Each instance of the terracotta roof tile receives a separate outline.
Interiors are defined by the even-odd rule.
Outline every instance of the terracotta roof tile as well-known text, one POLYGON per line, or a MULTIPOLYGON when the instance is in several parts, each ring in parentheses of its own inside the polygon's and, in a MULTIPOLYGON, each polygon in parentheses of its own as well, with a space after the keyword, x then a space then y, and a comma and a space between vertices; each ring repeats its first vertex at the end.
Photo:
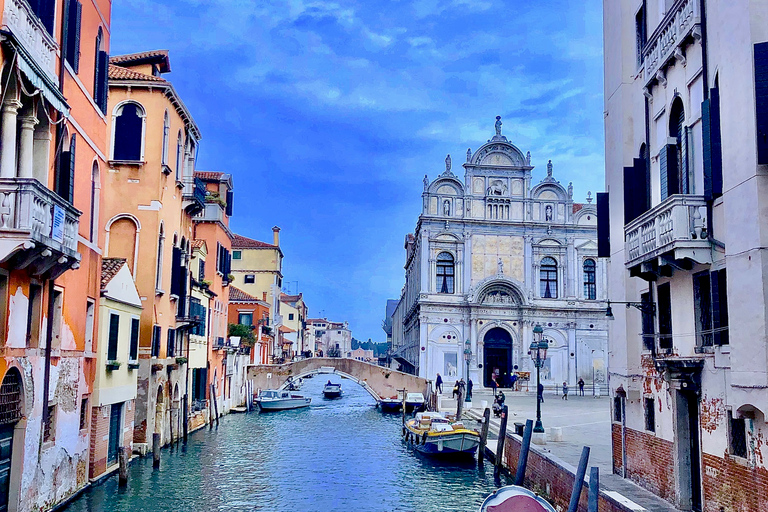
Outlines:
POLYGON ((166 80, 160 77, 149 75, 111 64, 109 66, 109 79, 116 80, 130 80, 145 81, 166 82, 166 80))
POLYGON ((245 292, 234 286, 230 285, 229 288, 229 301, 234 302, 261 302, 257 298, 245 292))
POLYGON ((573 205, 573 209, 572 213, 576 213, 581 210, 584 206, 584 204, 578 203, 574 203, 573 205))
POLYGON ((280 301, 283 302, 296 302, 303 298, 301 294, 295 295, 290 295, 283 293, 281 293, 280 297, 280 301))
POLYGON ((207 180, 218 181, 220 180, 224 173, 223 172, 209 171, 195 171, 195 176, 203 180, 207 180))
POLYGON ((101 284, 101 289, 104 290, 109 282, 114 278, 122 267, 126 262, 126 258, 103 258, 102 261, 101 284))
POLYGON ((232 243, 231 247, 234 249, 251 249, 272 248, 276 249, 277 246, 235 234, 232 239, 232 243))
POLYGON ((109 59, 111 64, 136 64, 149 62, 161 64, 160 71, 163 72, 170 72, 169 51, 161 49, 136 53, 113 56, 109 59))
POLYGON ((206 244, 205 240, 202 240, 196 239, 191 241, 191 247, 194 248, 201 248, 205 246, 206 246, 206 244))

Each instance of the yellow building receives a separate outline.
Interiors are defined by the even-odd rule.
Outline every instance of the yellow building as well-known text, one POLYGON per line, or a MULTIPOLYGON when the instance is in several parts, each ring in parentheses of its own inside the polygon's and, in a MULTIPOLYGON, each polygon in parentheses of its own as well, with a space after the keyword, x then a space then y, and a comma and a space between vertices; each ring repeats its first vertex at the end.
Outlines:
POLYGON ((281 249, 279 236, 280 228, 276 226, 273 229, 273 243, 270 244, 235 234, 232 240, 232 257, 231 270, 234 280, 230 283, 248 294, 268 303, 270 308, 269 317, 269 325, 275 334, 275 345, 271 354, 276 355, 281 353, 283 349, 280 333, 281 322, 279 297, 283 279, 282 270, 283 253, 281 249))
POLYGON ((195 322, 190 316, 189 277, 188 265, 192 238, 192 217, 204 209, 205 185, 194 177, 194 165, 200 133, 191 115, 171 83, 160 75, 171 72, 167 50, 159 50, 112 57, 109 68, 109 113, 110 125, 109 170, 107 174, 102 209, 105 222, 105 256, 126 259, 144 306, 140 323, 138 395, 135 412, 134 443, 146 443, 150 449, 154 434, 160 434, 160 443, 165 444, 179 435, 183 427, 178 418, 183 403, 182 397, 188 393, 186 359, 188 332, 195 322))
POLYGON ((91 428, 90 479, 94 480, 109 472, 117 469, 119 448, 124 447, 130 451, 132 446, 138 367, 139 329, 142 303, 124 258, 103 258, 102 263, 98 342, 95 353, 97 363, 92 404, 94 411, 91 428))

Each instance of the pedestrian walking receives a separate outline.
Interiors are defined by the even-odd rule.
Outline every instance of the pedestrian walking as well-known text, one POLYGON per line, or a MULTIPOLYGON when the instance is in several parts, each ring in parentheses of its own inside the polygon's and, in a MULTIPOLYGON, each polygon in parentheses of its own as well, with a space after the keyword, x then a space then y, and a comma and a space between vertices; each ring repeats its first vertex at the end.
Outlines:
POLYGON ((543 395, 544 388, 543 384, 539 383, 537 387, 537 393, 539 402, 542 403, 544 402, 543 395))
POLYGON ((471 378, 468 377, 467 388, 467 397, 470 401, 472 398, 473 383, 471 379, 471 378))
POLYGON ((441 376, 438 372, 435 383, 436 381, 436 390, 439 394, 443 392, 442 384, 443 386, 443 381, 441 376))
POLYGON ((495 375, 492 374, 491 381, 491 385, 493 392, 494 397, 496 397, 497 384, 496 380, 495 375))
POLYGON ((568 387, 567 382, 564 381, 562 385, 563 396, 560 398, 566 400, 568 399, 568 387))
POLYGON ((584 387, 585 383, 583 379, 584 378, 580 378, 578 382, 579 390, 581 396, 584 396, 584 387))

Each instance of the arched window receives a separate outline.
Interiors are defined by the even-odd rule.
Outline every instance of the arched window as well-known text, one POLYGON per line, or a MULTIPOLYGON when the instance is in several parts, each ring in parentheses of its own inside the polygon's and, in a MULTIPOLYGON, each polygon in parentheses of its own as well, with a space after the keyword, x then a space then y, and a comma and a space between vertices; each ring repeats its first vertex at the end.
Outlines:
POLYGON ((555 259, 550 257, 546 257, 541 260, 540 271, 540 294, 542 298, 557 298, 558 294, 557 289, 557 263, 555 259))
POLYGON ((437 269, 436 276, 438 293, 454 293, 454 278, 455 274, 454 259, 450 253, 442 252, 437 256, 437 269))
POLYGON ((176 158, 176 165, 175 170, 177 182, 179 180, 182 174, 183 152, 183 143, 182 132, 183 131, 179 130, 177 139, 176 158))
POLYGON ((162 280, 163 259, 164 243, 165 236, 164 233, 164 226, 161 222, 160 227, 158 241, 157 259, 156 266, 156 290, 161 290, 162 280))
POLYGON ((108 55, 104 46, 103 29, 99 27, 95 43, 94 76, 94 81, 93 94, 94 102, 98 105, 101 112, 106 113, 107 107, 108 85, 108 55))
POLYGON ((129 102, 121 105, 115 110, 115 118, 113 138, 113 159, 120 161, 141 161, 143 158, 143 145, 145 110, 137 103, 129 102))
MULTIPOLYGON (((166 109, 164 116, 163 130, 162 149, 161 163, 164 165, 168 164, 169 139, 170 133, 170 121, 168 112, 166 109)), ((178 180, 178 173, 177 178, 178 180)))
POLYGON ((596 264, 594 259, 589 258, 585 260, 583 264, 584 284, 584 295, 585 299, 592 300, 596 300, 596 264))
POLYGON ((91 199, 90 212, 90 225, 89 238, 91 242, 98 242, 99 216, 100 192, 100 173, 98 163, 94 161, 92 168, 91 199))
POLYGON ((661 189, 662 199, 674 194, 689 194, 688 163, 688 128, 684 126, 685 114, 682 100, 677 96, 670 109, 669 126, 669 137, 675 140, 675 144, 668 144, 660 156, 661 178, 661 189))
POLYGON ((22 381, 19 372, 16 368, 9 368, 0 385, 0 425, 2 425, 14 423, 22 418, 22 401, 23 397, 22 390, 22 381))

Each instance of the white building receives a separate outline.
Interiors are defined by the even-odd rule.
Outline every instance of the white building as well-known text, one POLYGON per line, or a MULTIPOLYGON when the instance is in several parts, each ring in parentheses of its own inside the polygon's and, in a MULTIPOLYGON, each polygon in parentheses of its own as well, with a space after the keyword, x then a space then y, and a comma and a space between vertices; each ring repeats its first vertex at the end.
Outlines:
POLYGON ((534 325, 541 324, 551 347, 541 375, 545 385, 574 384, 579 380, 604 382, 607 333, 604 264, 597 259, 596 231, 597 211, 590 198, 586 204, 574 203, 571 185, 564 187, 554 177, 550 160, 545 178, 533 187, 531 155, 525 155, 501 134, 501 120, 497 116, 495 136, 476 151, 467 150, 464 181, 452 173, 450 155, 446 160, 446 171, 430 182, 425 175, 422 209, 414 234, 406 235, 406 284, 393 318, 392 348, 403 369, 433 380, 439 372, 447 382, 467 375, 465 353, 470 351, 469 374, 476 386, 490 386, 493 373, 505 383, 514 371, 523 377, 531 376, 532 364, 528 355, 534 325))
POLYGON ((334 322, 330 321, 326 318, 319 319, 310 319, 306 321, 311 327, 312 335, 314 336, 316 352, 322 351, 324 356, 329 357, 352 357, 352 335, 347 322, 334 322))
POLYGON ((768 511, 766 424, 768 401, 768 172, 768 0, 604 1, 606 177, 608 215, 602 216, 602 197, 597 201, 601 216, 600 243, 610 241, 610 252, 609 295, 612 301, 633 302, 630 306, 612 305, 616 320, 610 324, 610 386, 613 397, 613 470, 651 490, 685 511, 768 511), (603 239, 603 220, 610 220, 610 240, 603 239))

